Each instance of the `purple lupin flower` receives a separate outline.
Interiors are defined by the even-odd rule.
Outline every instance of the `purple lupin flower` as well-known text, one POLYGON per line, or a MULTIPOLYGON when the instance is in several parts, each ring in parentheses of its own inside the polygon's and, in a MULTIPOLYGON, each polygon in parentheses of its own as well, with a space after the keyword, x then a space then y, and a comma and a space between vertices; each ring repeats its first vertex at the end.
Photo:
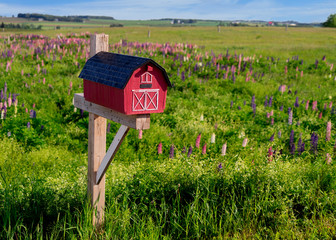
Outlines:
POLYGON ((299 100, 297 96, 296 99, 296 100, 294 104, 294 107, 297 107, 295 108, 299 107, 299 100))
POLYGON ((174 145, 171 145, 170 149, 169 158, 174 158, 174 145))
POLYGON ((266 108, 268 105, 268 96, 266 94, 264 105, 266 108))
POLYGON ((316 153, 318 144, 318 135, 316 133, 312 133, 311 138, 311 151, 315 153, 316 153))
POLYGON ((292 125, 293 118, 293 114, 292 110, 290 110, 288 116, 288 124, 291 125, 292 125))
POLYGON ((0 96, 1 96, 0 100, 3 100, 4 96, 3 89, 1 89, 1 93, 0 96))
POLYGON ((231 101, 230 106, 231 109, 233 106, 233 101, 231 101))
POLYGON ((273 96, 272 95, 269 99, 269 101, 268 106, 271 107, 272 107, 273 96))
POLYGON ((306 143, 302 142, 301 136, 298 141, 297 150, 299 155, 301 155, 304 151, 305 144, 306 143))
POLYGON ((281 130, 279 130, 278 133, 278 138, 281 138, 281 130))
POLYGON ((331 126, 331 121, 328 121, 326 129, 326 141, 330 141, 331 139, 331 130, 332 124, 331 126))
POLYGON ((315 69, 319 68, 318 67, 318 65, 319 61, 317 59, 315 62, 315 69))
POLYGON ((27 128, 30 128, 31 125, 29 121, 27 124, 27 128))
POLYGON ((188 150, 187 158, 188 157, 190 157, 192 153, 193 150, 191 145, 188 150))
POLYGON ((269 141, 272 142, 274 141, 274 134, 270 137, 269 141))
POLYGON ((290 152, 293 156, 295 152, 294 135, 294 130, 292 130, 290 136, 290 140, 289 142, 290 152))
POLYGON ((220 164, 219 162, 218 168, 217 166, 219 172, 220 171, 221 171, 223 167, 221 162, 220 164))

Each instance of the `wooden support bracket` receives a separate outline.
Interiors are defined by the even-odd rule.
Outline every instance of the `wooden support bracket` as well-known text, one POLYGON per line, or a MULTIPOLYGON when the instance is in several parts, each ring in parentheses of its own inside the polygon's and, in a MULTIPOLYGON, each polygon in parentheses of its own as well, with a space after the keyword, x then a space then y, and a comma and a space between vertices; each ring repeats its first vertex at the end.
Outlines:
POLYGON ((123 141, 128 132, 130 128, 128 126, 122 125, 121 125, 109 148, 100 165, 97 172, 96 179, 96 184, 99 184, 106 171, 115 155, 123 141))

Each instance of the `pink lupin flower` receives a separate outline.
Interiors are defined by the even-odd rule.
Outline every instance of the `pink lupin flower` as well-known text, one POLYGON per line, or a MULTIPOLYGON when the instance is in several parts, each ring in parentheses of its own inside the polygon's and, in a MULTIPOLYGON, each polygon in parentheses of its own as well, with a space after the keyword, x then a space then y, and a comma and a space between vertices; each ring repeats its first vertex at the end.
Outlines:
POLYGON ((198 148, 200 147, 201 136, 201 133, 197 136, 196 141, 195 145, 197 149, 198 148))
POLYGON ((22 77, 24 74, 24 70, 22 68, 21 73, 22 77))
POLYGON ((162 143, 161 141, 158 145, 158 154, 162 154, 162 143))
POLYGON ((274 125, 274 118, 271 118, 271 125, 274 125))
POLYGON ((286 67, 285 65, 285 70, 284 71, 287 76, 288 70, 287 65, 286 67))
POLYGON ((43 79, 43 84, 45 84, 46 83, 46 79, 44 77, 43 79))
POLYGON ((329 153, 326 153, 326 162, 329 166, 331 164, 332 160, 332 159, 329 153))
POLYGON ((206 154, 206 146, 207 148, 206 144, 207 143, 205 143, 202 148, 202 154, 206 154))
POLYGON ((242 147, 246 147, 248 142, 248 138, 244 138, 242 145, 242 147))
POLYGON ((308 110, 309 108, 309 100, 306 101, 305 109, 308 110))
POLYGON ((35 108, 36 106, 35 102, 32 107, 35 108))
POLYGON ((313 101, 312 110, 315 111, 317 110, 317 101, 313 101))
POLYGON ((37 71, 39 74, 40 70, 40 65, 38 63, 37 67, 37 71))
POLYGON ((330 71, 332 71, 334 64, 331 64, 330 67, 330 71))
POLYGON ((272 155, 273 157, 273 151, 271 146, 268 150, 268 161, 271 162, 272 162, 273 159, 272 155))
POLYGON ((329 109, 333 109, 332 108, 333 103, 331 101, 329 104, 329 109))
POLYGON ((28 113, 28 109, 26 108, 25 107, 25 112, 28 113))
POLYGON ((70 89, 72 89, 73 85, 72 81, 71 80, 69 85, 70 89))
POLYGON ((302 79, 303 75, 303 69, 301 72, 301 75, 300 75, 302 79))
POLYGON ((320 112, 318 118, 321 119, 322 117, 322 112, 320 112))
POLYGON ((142 129, 140 129, 138 135, 138 139, 142 139, 142 135, 143 135, 142 129))
POLYGON ((331 121, 329 121, 327 122, 326 133, 326 141, 330 141, 331 139, 331 128, 332 126, 331 121))
POLYGON ((12 98, 10 96, 8 99, 8 107, 11 107, 12 103, 12 98))

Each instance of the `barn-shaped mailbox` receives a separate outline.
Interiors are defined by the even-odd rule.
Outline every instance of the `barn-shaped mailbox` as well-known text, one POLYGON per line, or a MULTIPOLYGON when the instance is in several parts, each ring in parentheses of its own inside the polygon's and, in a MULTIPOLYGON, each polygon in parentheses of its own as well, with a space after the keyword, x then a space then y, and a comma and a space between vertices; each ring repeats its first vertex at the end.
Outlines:
POLYGON ((167 88, 171 84, 165 70, 161 66, 151 59, 112 53, 108 52, 99 52, 87 61, 79 76, 84 79, 84 98, 88 101, 98 104, 128 115, 156 113, 163 112, 165 107, 167 88))

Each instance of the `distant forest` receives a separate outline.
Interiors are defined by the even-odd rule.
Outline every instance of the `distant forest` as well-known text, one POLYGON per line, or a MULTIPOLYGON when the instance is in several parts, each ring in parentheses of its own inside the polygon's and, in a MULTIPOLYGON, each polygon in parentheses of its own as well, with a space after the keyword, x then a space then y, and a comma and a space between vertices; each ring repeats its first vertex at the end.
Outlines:
POLYGON ((93 19, 91 18, 97 19, 114 20, 114 17, 102 16, 59 16, 43 14, 31 13, 19 13, 17 17, 20 18, 24 18, 32 20, 36 20, 42 19, 45 21, 56 21, 75 22, 82 22, 88 19, 93 19))

